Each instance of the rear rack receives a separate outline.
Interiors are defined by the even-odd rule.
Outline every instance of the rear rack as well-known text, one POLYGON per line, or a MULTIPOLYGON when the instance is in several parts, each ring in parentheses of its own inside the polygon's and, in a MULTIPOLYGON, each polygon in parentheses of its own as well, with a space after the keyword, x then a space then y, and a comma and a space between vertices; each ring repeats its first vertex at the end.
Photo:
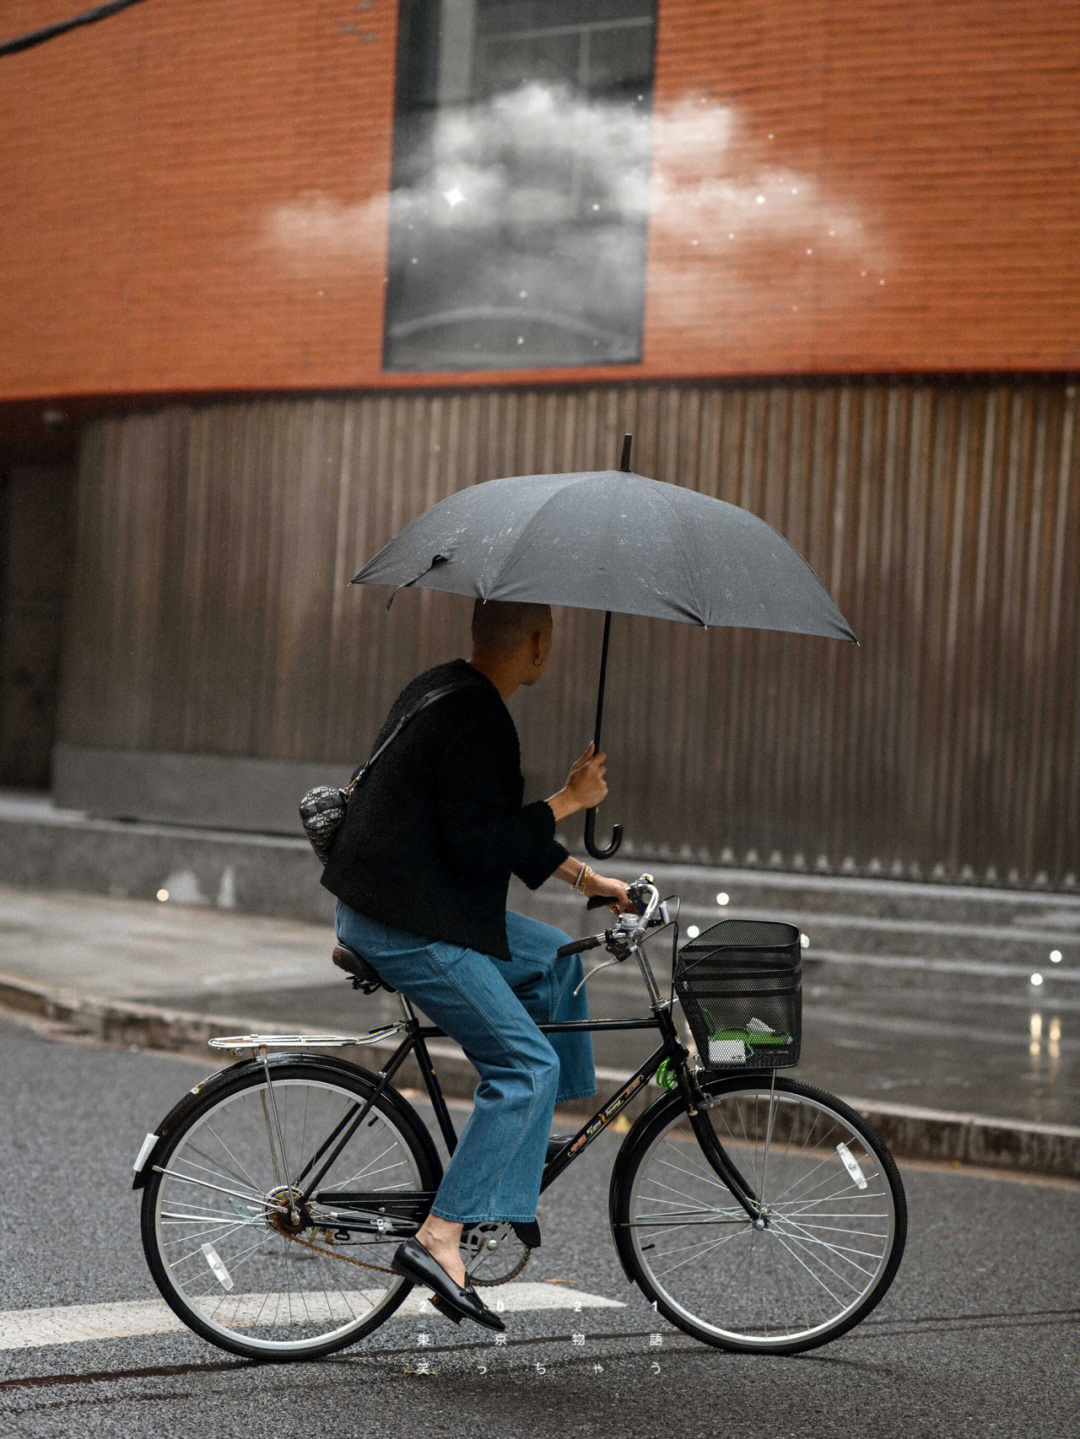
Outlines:
POLYGON ((384 1025, 359 1035, 277 1034, 256 1034, 216 1037, 208 1041, 209 1047, 230 1051, 281 1048, 287 1049, 326 1048, 373 1044, 405 1029, 407 1025, 403 1022, 384 1025))

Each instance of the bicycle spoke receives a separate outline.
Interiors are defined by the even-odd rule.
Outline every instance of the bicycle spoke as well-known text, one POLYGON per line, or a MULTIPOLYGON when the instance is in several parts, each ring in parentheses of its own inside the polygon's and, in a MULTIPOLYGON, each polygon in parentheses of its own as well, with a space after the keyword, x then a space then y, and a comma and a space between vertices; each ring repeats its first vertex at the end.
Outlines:
MULTIPOLYGON (((692 1249, 702 1253, 706 1252, 709 1248, 714 1248, 718 1244, 727 1243, 727 1238, 715 1242, 701 1241, 688 1245, 680 1245, 664 1249, 654 1245, 654 1252, 663 1257, 667 1257, 673 1254, 692 1249)), ((736 1234, 726 1237, 730 1239, 740 1237, 736 1234)))
POLYGON ((255 1190, 258 1186, 244 1167, 220 1137, 208 1121, 206 1127, 208 1131, 225 1151, 236 1166, 241 1169, 244 1176, 255 1190))
POLYGON ((801 1226, 795 1226, 799 1233, 795 1233, 792 1228, 782 1230, 773 1225, 773 1232, 786 1234, 788 1238, 804 1245, 816 1244, 827 1250, 867 1275, 872 1275, 873 1271, 862 1266, 848 1256, 852 1254, 876 1260, 878 1256, 869 1251, 857 1250, 848 1246, 842 1246, 808 1235, 801 1230, 801 1226))
MULTIPOLYGON (((243 1185, 245 1181, 238 1176, 227 1171, 222 1171, 199 1163, 186 1152, 183 1162, 189 1166, 221 1179, 228 1179, 235 1183, 243 1185)), ((252 1184, 250 1198, 262 1200, 263 1196, 256 1185, 252 1184)), ((193 1146, 189 1146, 192 1152, 202 1153, 193 1146)))
POLYGON ((662 1203, 666 1202, 670 1203, 687 1202, 691 1201, 691 1196, 681 1190, 677 1189, 672 1186, 655 1179, 650 1179, 648 1182, 654 1186, 668 1190, 671 1193, 679 1196, 679 1200, 665 1201, 662 1196, 652 1196, 652 1202, 662 1203))
POLYGON ((160 1166, 154 1166, 155 1170, 169 1178, 193 1184, 236 1198, 249 1202, 256 1200, 261 1204, 268 1204, 271 1208, 284 1209, 283 1205, 268 1201, 262 1196, 242 1193, 203 1181, 195 1177, 182 1174, 170 1169, 166 1169, 160 1166))
POLYGON ((788 1202, 800 1205, 800 1213, 816 1204, 832 1202, 839 1199, 847 1199, 860 1202, 865 1198, 875 1198, 885 1196, 886 1190, 872 1190, 868 1187, 866 1191, 859 1191, 854 1195, 849 1184, 842 1190, 814 1199, 794 1198, 788 1202))
MULTIPOLYGON (((203 1253, 201 1245, 188 1254, 170 1261, 174 1268, 203 1253)), ((237 1230, 246 1226, 240 1224, 222 1234, 215 1234, 215 1241, 222 1242, 237 1230)), ((189 1243, 200 1236, 200 1235, 186 1236, 183 1242, 189 1243)))
POLYGON ((820 1253, 811 1249, 800 1237, 789 1231, 785 1234, 775 1233, 778 1242, 789 1241, 807 1254, 808 1260, 813 1260, 819 1270, 823 1270, 839 1283, 846 1286, 854 1292, 859 1292, 860 1286, 857 1281, 848 1277, 828 1264, 820 1253))
MULTIPOLYGON (((734 1208, 729 1211, 709 1210, 710 1218, 691 1219, 687 1216, 692 1213, 698 1213, 702 1211, 684 1211, 677 1215, 639 1215, 637 1219, 628 1222, 637 1225, 646 1224, 650 1221, 659 1226, 695 1223, 747 1223, 746 1213, 740 1208, 734 1208)), ((656 1200, 650 1202, 675 1204, 678 1201, 656 1200)))
POLYGON ((699 1178, 719 1189, 724 1190, 728 1187, 714 1174, 711 1175, 703 1173, 697 1174, 692 1171, 682 1169, 681 1166, 674 1165, 670 1160, 660 1160, 660 1162, 665 1164, 692 1178, 699 1178))
POLYGON ((202 1220, 209 1216, 222 1215, 222 1222, 230 1222, 235 1215, 224 1216, 222 1210, 198 1207, 189 1201, 184 1200, 190 1209, 194 1209, 195 1213, 187 1212, 183 1213, 171 1211, 162 1211, 161 1217, 164 1222, 181 1222, 185 1220, 202 1220))
MULTIPOLYGON (((800 1223, 800 1229, 806 1231, 817 1229, 828 1232, 842 1233, 853 1236, 876 1237, 877 1232, 872 1230, 861 1230, 833 1225, 807 1224, 800 1223)), ((785 1215, 780 1217, 786 1222, 790 1222, 789 1217, 785 1215)))
POLYGON ((838 1304, 843 1303, 828 1287, 825 1283, 799 1256, 786 1242, 783 1237, 778 1235, 776 1240, 801 1266, 820 1287, 838 1304))
MULTIPOLYGON (((740 1231, 707 1244, 695 1246, 699 1251, 699 1256, 705 1252, 719 1248, 744 1235, 748 1231, 740 1231)), ((659 1278, 689 1262, 689 1258, 673 1266, 668 1270, 660 1271, 659 1278)))

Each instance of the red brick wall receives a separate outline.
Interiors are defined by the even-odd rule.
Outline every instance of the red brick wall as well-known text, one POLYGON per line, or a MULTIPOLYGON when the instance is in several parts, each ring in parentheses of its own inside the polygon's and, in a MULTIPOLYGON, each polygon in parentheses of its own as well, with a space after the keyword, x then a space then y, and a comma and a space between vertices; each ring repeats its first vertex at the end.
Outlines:
POLYGON ((703 228, 696 248, 680 227, 652 226, 648 362, 660 369, 813 371, 1073 368, 1080 364, 1080 290, 1075 277, 1080 230, 1080 4, 1013 0, 757 0, 749 5, 727 0, 662 0, 656 95, 661 116, 690 92, 726 108, 731 138, 700 166, 656 150, 657 169, 674 173, 687 197, 702 174, 729 184, 726 205, 743 223, 714 226, 711 244, 703 228))
MULTIPOLYGON (((1076 183, 1080 118, 1080 0, 1049 4, 914 0, 660 1, 653 179, 644 364, 617 370, 517 372, 510 379, 700 376, 751 373, 1080 367, 1080 191, 1076 183)), ((396 0, 322 0, 316 5, 267 0, 149 2, 0 63, 0 396, 428 384, 441 378, 381 375, 387 189, 392 137, 396 0)), ((5 38, 72 13, 72 0, 8 0, 0 20, 5 38)))

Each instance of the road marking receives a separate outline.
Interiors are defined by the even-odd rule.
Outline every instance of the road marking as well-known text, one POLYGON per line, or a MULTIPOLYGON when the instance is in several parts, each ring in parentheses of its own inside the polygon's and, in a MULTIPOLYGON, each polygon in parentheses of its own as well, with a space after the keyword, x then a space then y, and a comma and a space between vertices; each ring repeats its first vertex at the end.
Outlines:
MULTIPOLYGON (((0 1312, 0 1350, 18 1349, 125 1338, 185 1330, 185 1326, 160 1299, 31 1309, 0 1312)), ((524 1282, 498 1286, 483 1295, 490 1307, 501 1301, 504 1312, 610 1307, 626 1307, 622 1302, 549 1282, 524 1282)), ((413 1290, 393 1316, 438 1320, 442 1318, 428 1301, 426 1291, 413 1290)), ((345 1297, 353 1307, 380 1296, 383 1291, 345 1291, 345 1297)), ((265 1295, 256 1297, 262 1309, 265 1295)))

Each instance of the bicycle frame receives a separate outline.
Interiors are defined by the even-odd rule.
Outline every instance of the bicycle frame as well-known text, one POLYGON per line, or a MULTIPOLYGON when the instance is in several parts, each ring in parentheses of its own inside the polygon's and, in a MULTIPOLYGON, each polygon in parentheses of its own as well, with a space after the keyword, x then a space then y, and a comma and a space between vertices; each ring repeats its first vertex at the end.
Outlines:
MULTIPOLYGON (((406 1236, 415 1232, 426 1216, 435 1197, 434 1191, 415 1191, 405 1197, 392 1191, 321 1191, 317 1187, 410 1053, 414 1054, 449 1154, 455 1151, 458 1137, 427 1046, 427 1039, 447 1036, 439 1027, 420 1024, 409 1000, 399 992, 404 1018, 405 1037, 378 1073, 378 1087, 340 1120, 292 1181, 294 1189, 303 1184, 298 1200, 372 1211, 372 1218, 358 1222, 355 1216, 335 1215, 334 1224, 341 1229, 406 1236)), ((662 1001, 645 955, 635 950, 652 1002, 652 1017, 621 1020, 544 1021, 537 1026, 542 1033, 585 1031, 656 1029, 662 1042, 613 1095, 580 1128, 570 1141, 544 1165, 539 1192, 543 1192, 594 1140, 651 1079, 665 1059, 671 1059, 677 1086, 705 1157, 736 1200, 754 1220, 761 1210, 751 1187, 723 1147, 703 1112, 705 1097, 687 1063, 689 1052, 680 1040, 671 1014, 670 1001, 662 1001)))

